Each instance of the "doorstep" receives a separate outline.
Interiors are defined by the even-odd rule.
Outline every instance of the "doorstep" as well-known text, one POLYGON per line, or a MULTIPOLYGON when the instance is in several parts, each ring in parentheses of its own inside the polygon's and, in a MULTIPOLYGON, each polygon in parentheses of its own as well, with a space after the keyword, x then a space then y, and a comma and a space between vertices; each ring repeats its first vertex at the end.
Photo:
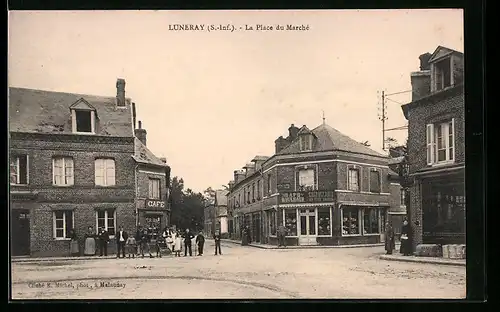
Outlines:
POLYGON ((16 263, 25 262, 23 263, 38 262, 49 261, 53 262, 60 261, 70 261, 91 260, 114 259, 116 259, 116 255, 112 255, 114 256, 78 256, 56 257, 11 257, 11 263, 16 263))
POLYGON ((385 254, 380 256, 380 259, 384 260, 395 261, 408 262, 421 263, 436 264, 445 265, 466 266, 466 259, 449 259, 437 257, 406 256, 400 255, 387 255, 385 254))
MULTIPOLYGON (((337 248, 351 248, 374 247, 379 247, 384 246, 384 243, 378 244, 370 244, 348 245, 337 245, 333 246, 325 245, 298 246, 279 247, 275 245, 263 244, 255 243, 251 243, 246 246, 264 249, 314 249, 337 248)), ((220 241, 241 245, 241 241, 227 239, 223 239, 220 241)))

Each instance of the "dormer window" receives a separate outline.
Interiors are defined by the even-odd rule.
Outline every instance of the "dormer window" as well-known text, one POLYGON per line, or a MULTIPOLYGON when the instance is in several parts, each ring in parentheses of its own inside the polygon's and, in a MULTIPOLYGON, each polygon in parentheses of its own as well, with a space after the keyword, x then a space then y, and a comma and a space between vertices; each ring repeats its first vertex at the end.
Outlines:
POLYGON ((300 151, 311 151, 312 149, 313 136, 309 134, 303 134, 305 135, 301 135, 299 139, 300 143, 300 151))
POLYGON ((439 46, 430 57, 427 62, 430 66, 431 80, 431 92, 437 92, 459 84, 463 82, 463 54, 457 51, 445 47, 439 46))
POLYGON ((434 91, 442 90, 453 85, 452 64, 451 57, 442 60, 434 64, 434 91))
POLYGON ((96 112, 95 108, 82 98, 75 103, 70 107, 72 119, 72 132, 82 134, 95 134, 96 132, 95 126, 96 112))

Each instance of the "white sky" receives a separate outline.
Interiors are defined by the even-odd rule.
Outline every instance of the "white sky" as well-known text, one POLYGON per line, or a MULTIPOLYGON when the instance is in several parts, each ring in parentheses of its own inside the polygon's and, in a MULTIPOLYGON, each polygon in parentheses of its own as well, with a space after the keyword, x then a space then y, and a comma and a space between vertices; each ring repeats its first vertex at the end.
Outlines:
MULTIPOLYGON (((315 127, 321 123, 323 109, 328 124, 358 141, 368 140, 376 151, 381 149, 381 123, 378 118, 381 90, 391 93, 410 90, 410 72, 419 69, 419 55, 426 52, 432 53, 439 44, 463 52, 463 10, 273 11, 78 11, 9 12, 9 86, 68 92, 114 96, 116 79, 120 77, 126 79, 126 95, 136 103, 138 119, 148 131, 148 147, 159 157, 165 156, 172 169, 172 175, 184 178, 186 188, 201 191, 209 186, 218 188, 232 179, 234 170, 242 167, 256 155, 271 156, 274 152, 274 140, 281 135, 286 136, 289 125, 315 127), (168 24, 234 24, 236 32, 168 31, 168 24), (252 25, 303 24, 310 26, 310 31, 241 31, 245 24, 252 25)), ((387 101, 387 128, 402 126, 406 123, 398 103, 387 101)), ((403 104, 410 100, 411 93, 388 97, 403 104)), ((402 143, 406 137, 406 130, 387 133, 402 143)))

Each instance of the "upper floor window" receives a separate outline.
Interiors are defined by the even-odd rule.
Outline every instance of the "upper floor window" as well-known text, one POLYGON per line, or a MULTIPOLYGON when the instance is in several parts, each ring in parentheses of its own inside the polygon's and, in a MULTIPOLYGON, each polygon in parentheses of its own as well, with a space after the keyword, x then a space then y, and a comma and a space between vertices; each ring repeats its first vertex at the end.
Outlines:
POLYGON ((247 203, 250 203, 251 202, 250 195, 251 194, 250 191, 250 186, 248 186, 247 193, 247 203))
POLYGON ((315 174, 313 169, 303 169, 298 171, 299 182, 299 189, 304 190, 314 189, 315 185, 315 174))
POLYGON ((380 173, 377 169, 373 168, 371 169, 370 170, 369 176, 370 180, 369 189, 370 192, 379 193, 381 192, 381 188, 380 173))
POLYGON ((360 189, 359 169, 354 167, 350 167, 349 169, 348 167, 348 190, 355 191, 359 191, 360 189))
POLYGON ((160 179, 149 179, 149 189, 148 198, 151 199, 160 199, 160 179))
POLYGON ((27 155, 17 155, 15 156, 11 156, 10 163, 10 183, 13 184, 24 185, 28 184, 28 157, 27 155))
POLYGON ((100 186, 115 186, 115 163, 114 159, 104 158, 95 159, 95 185, 100 186))
POLYGON ((241 194, 242 193, 238 194, 238 198, 237 207, 240 207, 241 203, 241 194))
POLYGON ((255 184, 252 184, 252 201, 255 201, 255 184))
POLYGON ((305 135, 301 135, 299 139, 300 145, 300 151, 311 151, 312 149, 312 135, 307 134, 305 135))
POLYGON ((452 61, 451 57, 448 57, 434 64, 433 65, 433 87, 434 85, 433 91, 438 91, 444 89, 453 85, 452 65, 452 61))
POLYGON ((53 157, 53 184, 57 186, 70 186, 74 184, 74 163, 72 157, 53 157))
POLYGON ((260 200, 261 198, 261 180, 258 180, 257 183, 257 199, 260 200))
POLYGON ((455 124, 454 117, 451 120, 444 122, 433 124, 428 124, 426 128, 427 156, 427 164, 430 165, 441 163, 453 162, 455 158, 454 122, 455 124))

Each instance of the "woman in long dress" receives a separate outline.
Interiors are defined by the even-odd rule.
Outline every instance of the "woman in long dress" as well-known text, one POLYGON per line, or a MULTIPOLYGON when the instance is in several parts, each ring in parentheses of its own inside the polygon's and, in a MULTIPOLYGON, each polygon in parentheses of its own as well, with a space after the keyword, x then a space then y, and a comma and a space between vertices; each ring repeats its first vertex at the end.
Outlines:
POLYGON ((89 226, 88 231, 85 235, 85 242, 84 255, 87 256, 94 256, 96 252, 96 247, 95 234, 92 226, 89 226))
POLYGON ((405 256, 410 256, 412 252, 412 229, 410 225, 406 219, 405 219, 403 223, 403 224, 401 232, 401 241, 400 252, 405 256))
POLYGON ((70 236, 71 240, 70 245, 70 252, 71 256, 79 256, 80 252, 79 251, 79 244, 76 232, 73 228, 70 232, 70 236))

